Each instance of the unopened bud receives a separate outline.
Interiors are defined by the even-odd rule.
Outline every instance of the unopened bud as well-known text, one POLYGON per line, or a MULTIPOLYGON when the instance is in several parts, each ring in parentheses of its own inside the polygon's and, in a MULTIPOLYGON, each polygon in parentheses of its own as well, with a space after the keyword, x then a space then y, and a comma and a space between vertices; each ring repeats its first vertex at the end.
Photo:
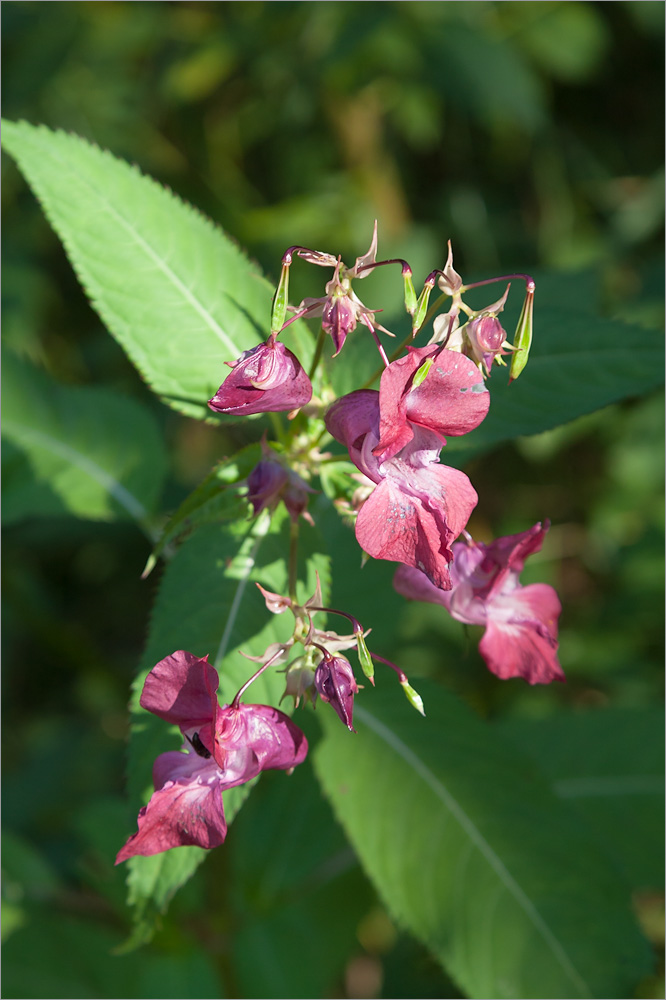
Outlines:
POLYGON ((359 632, 356 634, 358 655, 360 664, 364 674, 373 684, 374 682, 374 666, 373 661, 366 644, 363 634, 359 632))
POLYGON ((421 697, 409 683, 406 679, 400 682, 407 698, 410 703, 421 715, 425 716, 424 705, 421 697))
POLYGON ((291 263, 291 256, 289 253, 289 260, 283 262, 280 280, 275 295, 273 302, 271 320, 271 333, 276 334, 281 330, 285 322, 288 299, 289 271, 289 267, 291 263))
POLYGON ((410 316, 413 316, 417 308, 417 298, 412 278, 412 271, 404 264, 402 272, 405 290, 404 297, 406 310, 410 316))
POLYGON ((532 339, 533 327, 533 309, 535 286, 534 281, 530 279, 527 284, 527 290, 521 313, 518 322, 514 339, 514 348, 516 352, 513 356, 510 368, 509 377, 510 382, 518 378, 527 364, 532 339))

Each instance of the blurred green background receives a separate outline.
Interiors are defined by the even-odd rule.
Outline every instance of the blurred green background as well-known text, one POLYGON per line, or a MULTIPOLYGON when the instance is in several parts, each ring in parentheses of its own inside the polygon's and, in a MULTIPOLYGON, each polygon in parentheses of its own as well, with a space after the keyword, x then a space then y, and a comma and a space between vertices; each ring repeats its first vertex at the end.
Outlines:
MULTIPOLYGON (((580 272, 600 311, 657 326, 663 310, 663 4, 659 2, 65 3, 3 3, 3 115, 78 133, 136 164, 217 221, 276 279, 283 250, 295 243, 343 255, 348 263, 367 249, 374 217, 380 220, 380 255, 407 257, 417 282, 444 263, 447 238, 454 242, 456 268, 469 280, 514 270, 580 272)), ((240 815, 228 841, 178 897, 151 948, 119 958, 110 953, 128 934, 123 872, 112 869, 113 855, 128 833, 123 776, 128 691, 142 647, 157 576, 140 581, 149 543, 132 525, 56 519, 25 519, 5 530, 3 596, 5 997, 253 996, 232 955, 243 954, 243 934, 262 907, 243 880, 254 813, 271 804, 270 775, 240 815), (39 964, 33 960, 36 934, 44 950, 39 964)), ((615 406, 552 432, 516 442, 475 461, 467 470, 482 500, 470 526, 479 538, 518 531, 547 516, 554 522, 547 545, 524 578, 554 583, 562 598, 561 659, 569 684, 546 690, 500 683, 485 670, 470 639, 436 607, 393 603, 395 659, 413 676, 435 673, 491 719, 518 714, 538 719, 563 703, 573 709, 646 707, 661 701, 663 600, 662 397, 653 396, 615 406)), ((8 345, 68 384, 103 384, 141 399, 159 420, 173 457, 162 509, 172 511, 219 457, 242 440, 242 428, 221 432, 167 411, 151 395, 86 301, 59 243, 13 164, 3 158, 3 336, 8 345)), ((396 932, 336 832, 350 882, 339 904, 351 907, 349 932, 330 944, 328 997, 459 996, 419 945, 396 932)), ((636 905, 653 941, 663 940, 658 886, 644 886, 636 905)), ((320 272, 304 265, 294 273, 292 301, 319 292, 320 272)), ((364 580, 343 580, 344 593, 368 587, 364 580)), ((659 996, 651 981, 639 995, 659 996)))

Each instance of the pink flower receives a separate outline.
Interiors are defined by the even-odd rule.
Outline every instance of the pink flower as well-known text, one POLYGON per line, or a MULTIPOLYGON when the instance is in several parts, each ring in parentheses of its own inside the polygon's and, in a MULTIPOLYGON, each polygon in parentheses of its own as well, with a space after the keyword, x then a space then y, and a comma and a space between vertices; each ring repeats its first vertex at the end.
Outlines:
POLYGON ((465 623, 486 626, 478 648, 489 669, 502 679, 521 677, 533 684, 566 679, 557 658, 557 626, 561 606, 555 590, 547 584, 519 585, 519 575, 528 556, 540 550, 549 523, 544 526, 538 523, 528 531, 498 539, 489 545, 468 540, 453 545, 454 561, 451 567, 451 590, 437 589, 419 569, 402 565, 395 574, 394 585, 398 592, 409 599, 442 604, 454 618, 465 623))
POLYGON ((213 411, 229 414, 251 414, 263 412, 290 411, 303 406, 310 401, 312 394, 311 382, 295 355, 271 335, 265 343, 243 353, 237 361, 229 363, 232 370, 208 404, 213 411))
POLYGON ((380 462, 374 453, 379 443, 379 393, 372 390, 360 390, 337 401, 328 412, 326 419, 328 429, 336 439, 348 447, 350 457, 360 471, 377 485, 361 507, 356 522, 356 537, 362 549, 374 558, 399 561, 422 570, 435 585, 446 588, 450 586, 448 567, 453 557, 450 545, 464 528, 477 500, 477 495, 464 473, 437 463, 441 442, 435 433, 416 427, 411 441, 394 458, 380 462))
POLYGON ((380 384, 380 439, 373 453, 382 461, 392 458, 413 438, 417 426, 436 433, 440 446, 446 443, 446 436, 461 436, 476 428, 486 416, 489 408, 490 397, 481 374, 474 362, 455 351, 445 350, 435 344, 420 348, 408 347, 408 355, 391 363, 383 372, 380 384), (426 371, 422 378, 416 378, 418 371, 426 371))
POLYGON ((154 761, 153 774, 155 790, 148 804, 139 811, 138 832, 132 835, 117 856, 116 864, 136 855, 152 855, 178 846, 195 845, 208 849, 218 846, 224 841, 227 829, 221 791, 249 781, 266 769, 290 769, 303 761, 308 750, 306 737, 283 712, 266 705, 231 704, 220 708, 216 694, 219 683, 217 671, 207 663, 207 657, 200 659, 188 652, 179 650, 158 663, 147 676, 140 701, 142 706, 166 721, 179 726, 185 738, 184 753, 177 751, 163 753, 154 761))

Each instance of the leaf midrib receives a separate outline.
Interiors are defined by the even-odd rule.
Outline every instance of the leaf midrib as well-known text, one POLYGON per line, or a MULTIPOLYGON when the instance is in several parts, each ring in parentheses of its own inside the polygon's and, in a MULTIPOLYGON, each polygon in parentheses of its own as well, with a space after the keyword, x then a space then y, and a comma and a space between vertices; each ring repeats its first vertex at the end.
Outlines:
MULTIPOLYGON (((131 224, 90 180, 86 175, 81 173, 69 158, 64 157, 51 146, 46 146, 46 154, 52 157, 56 162, 66 166, 70 173, 89 189, 107 211, 135 241, 153 263, 171 282, 173 286, 199 315, 224 346, 236 356, 240 355, 240 350, 222 329, 207 309, 197 299, 169 266, 131 224)), ((173 194, 173 200, 187 211, 187 207, 173 194)), ((156 190, 163 190, 151 179, 142 176, 156 185, 156 190)), ((104 150, 96 149, 103 158, 104 150)), ((27 173, 30 168, 23 166, 27 173)), ((79 139, 86 146, 90 145, 79 139)), ((16 158, 21 160, 20 153, 16 158)), ((15 128, 21 128, 15 124, 15 128)), ((97 148, 91 145, 91 149, 97 148)))
POLYGON ((33 444, 49 453, 64 459, 79 469, 100 485, 144 528, 148 512, 141 502, 119 481, 95 462, 76 449, 44 432, 28 427, 17 422, 4 420, 3 425, 3 433, 11 440, 17 443, 26 442, 33 444))
POLYGON ((534 905, 461 805, 449 790, 416 753, 409 747, 387 726, 362 706, 355 707, 356 718, 361 720, 378 736, 423 780, 450 812, 496 874, 507 890, 514 898, 548 946, 566 974, 584 998, 592 997, 592 992, 570 959, 561 943, 547 924, 534 905))

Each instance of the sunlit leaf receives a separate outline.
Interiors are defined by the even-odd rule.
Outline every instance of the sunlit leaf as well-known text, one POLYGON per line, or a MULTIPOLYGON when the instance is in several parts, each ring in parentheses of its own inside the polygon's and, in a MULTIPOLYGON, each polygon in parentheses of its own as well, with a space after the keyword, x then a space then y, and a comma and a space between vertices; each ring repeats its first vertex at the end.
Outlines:
POLYGON ((3 122, 3 149, 13 156, 40 201, 95 309, 154 391, 176 410, 200 418, 211 414, 205 405, 230 371, 224 365, 266 338, 269 330, 272 288, 231 239, 202 215, 131 165, 75 136, 21 123, 3 122))

